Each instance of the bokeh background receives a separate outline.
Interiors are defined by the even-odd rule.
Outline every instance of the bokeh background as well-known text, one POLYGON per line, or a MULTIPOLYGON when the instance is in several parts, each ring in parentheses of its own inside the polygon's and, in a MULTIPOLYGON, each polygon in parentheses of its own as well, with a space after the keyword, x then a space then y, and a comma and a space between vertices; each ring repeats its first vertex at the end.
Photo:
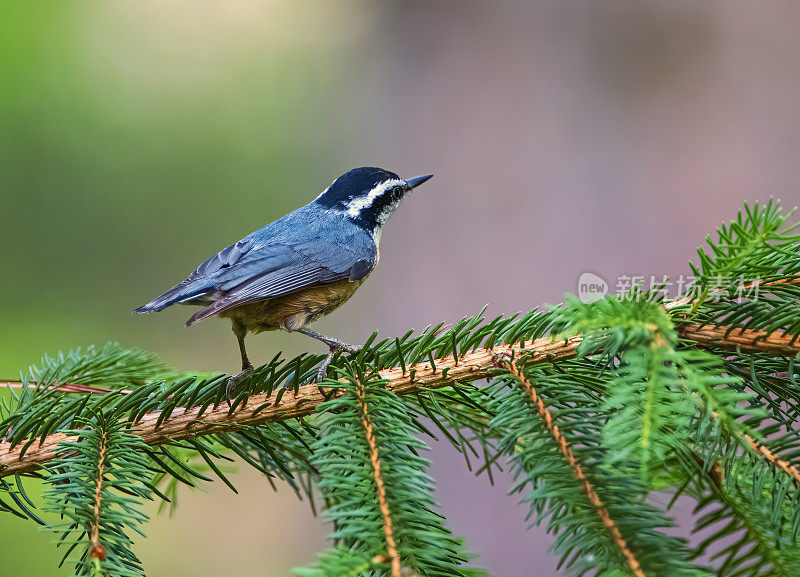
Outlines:
MULTIPOLYGON (((406 201, 383 235, 381 266, 353 300, 319 325, 320 330, 357 343, 377 328, 386 336, 473 313, 489 302, 489 313, 525 311, 574 291, 581 272, 592 271, 614 286, 619 276, 681 275, 703 237, 748 201, 776 196, 791 206, 800 203, 800 34, 797 2, 582 0, 513 1, 228 0, 29 2, 0 3, 0 214, 2 221, 0 328, 0 377, 14 377, 43 353, 112 340, 153 350, 175 367, 213 371, 237 371, 238 353, 227 323, 212 320, 186 329, 187 308, 136 318, 129 311, 181 279, 208 255, 314 197, 335 177, 353 166, 378 165, 409 176, 433 171, 437 176, 406 201)), ((264 480, 244 470, 236 476, 238 497, 217 482, 183 494, 175 515, 157 515, 136 550, 153 576, 283 575, 325 547, 326 526, 284 486, 275 494, 264 480)), ((452 447, 439 444, 431 452, 441 502, 453 528, 496 576, 558 575, 555 559, 546 553, 551 540, 539 527, 525 533, 525 510, 506 494, 508 479, 500 477, 495 487, 469 473, 452 447)), ((52 536, 7 516, 0 518, 0 577, 60 575, 52 536)), ((265 334, 249 340, 252 358, 268 360, 278 348, 292 354, 317 346, 300 335, 265 334)))

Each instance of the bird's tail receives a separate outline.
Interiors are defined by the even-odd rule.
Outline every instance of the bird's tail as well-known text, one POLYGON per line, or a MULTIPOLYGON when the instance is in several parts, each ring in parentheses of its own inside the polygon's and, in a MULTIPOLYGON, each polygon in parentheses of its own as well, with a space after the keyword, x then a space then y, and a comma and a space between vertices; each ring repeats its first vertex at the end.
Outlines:
POLYGON ((210 287, 203 283, 199 283, 187 279, 149 302, 133 311, 135 313, 147 313, 160 311, 176 303, 197 297, 209 291, 210 287))

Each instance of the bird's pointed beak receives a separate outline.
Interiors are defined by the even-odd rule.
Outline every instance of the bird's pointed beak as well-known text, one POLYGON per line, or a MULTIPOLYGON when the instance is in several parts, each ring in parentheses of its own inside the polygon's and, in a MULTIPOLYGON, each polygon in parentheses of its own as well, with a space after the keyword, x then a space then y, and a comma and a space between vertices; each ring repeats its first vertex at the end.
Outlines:
POLYGON ((427 175, 414 177, 406 180, 407 185, 411 189, 415 188, 428 180, 433 177, 433 174, 429 174, 427 175))

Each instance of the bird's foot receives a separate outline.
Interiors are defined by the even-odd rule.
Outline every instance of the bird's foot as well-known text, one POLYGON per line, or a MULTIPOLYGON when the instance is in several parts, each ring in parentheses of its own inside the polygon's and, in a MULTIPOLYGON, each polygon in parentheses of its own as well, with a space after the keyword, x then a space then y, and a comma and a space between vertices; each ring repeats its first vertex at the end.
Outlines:
POLYGON ((327 374, 327 370, 332 361, 335 354, 341 351, 355 354, 361 351, 362 347, 357 346, 333 339, 327 339, 323 342, 328 345, 330 351, 318 369, 317 376, 317 382, 320 383, 325 380, 327 374))
POLYGON ((232 407, 232 400, 237 386, 241 381, 252 373, 254 369, 252 365, 246 365, 239 374, 232 376, 228 379, 225 391, 226 399, 228 406, 232 407))

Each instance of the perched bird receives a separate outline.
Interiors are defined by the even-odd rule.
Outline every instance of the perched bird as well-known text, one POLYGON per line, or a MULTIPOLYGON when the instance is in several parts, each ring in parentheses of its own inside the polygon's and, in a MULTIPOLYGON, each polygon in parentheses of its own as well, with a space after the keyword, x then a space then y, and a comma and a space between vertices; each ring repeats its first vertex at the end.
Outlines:
POLYGON ((201 264, 185 280, 133 312, 142 313, 160 311, 176 303, 202 306, 200 310, 188 319, 187 326, 214 315, 230 319, 241 352, 242 372, 229 380, 226 392, 228 399, 237 382, 254 369, 246 353, 244 341, 246 334, 280 329, 305 334, 322 342, 329 347, 329 354, 318 370, 318 381, 323 380, 332 358, 337 351, 358 352, 360 348, 319 334, 307 328, 308 324, 333 311, 349 299, 378 263, 381 230, 407 193, 433 176, 427 175, 404 180, 394 173, 373 166, 352 169, 338 178, 313 201, 251 233, 236 243, 225 248, 201 264))

